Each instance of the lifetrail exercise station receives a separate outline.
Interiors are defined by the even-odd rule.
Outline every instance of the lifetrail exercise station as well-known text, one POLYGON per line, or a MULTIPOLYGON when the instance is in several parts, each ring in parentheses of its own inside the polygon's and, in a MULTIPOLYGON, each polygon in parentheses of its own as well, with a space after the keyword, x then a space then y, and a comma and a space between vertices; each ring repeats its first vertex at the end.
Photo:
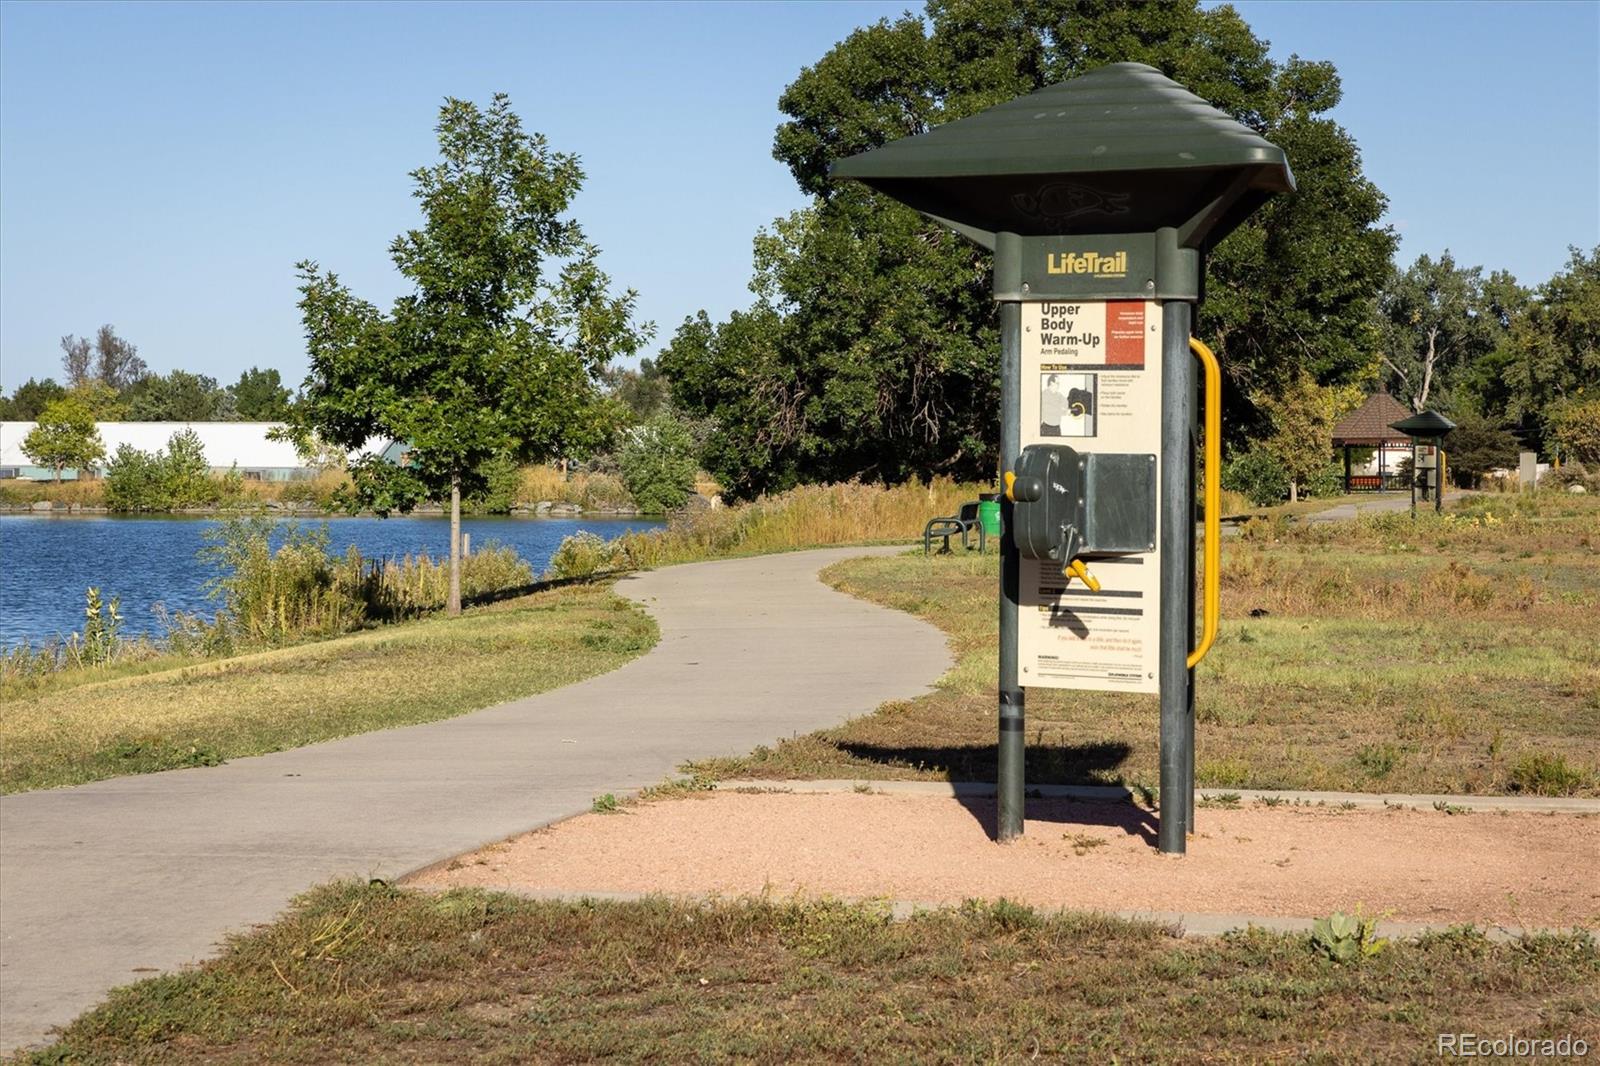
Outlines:
POLYGON ((999 636, 998 839, 1005 841, 1023 832, 1025 687, 1160 693, 1159 849, 1181 854, 1194 824, 1193 668, 1215 640, 1219 559, 1220 371, 1208 348, 1190 336, 1207 251, 1274 194, 1294 190, 1285 152, 1147 65, 1121 62, 836 163, 832 175, 861 181, 992 250, 1001 335, 1001 453, 1003 477, 999 636), (1194 457, 1198 423, 1191 350, 1205 365, 1206 464, 1204 629, 1196 646, 1194 623, 1194 457))

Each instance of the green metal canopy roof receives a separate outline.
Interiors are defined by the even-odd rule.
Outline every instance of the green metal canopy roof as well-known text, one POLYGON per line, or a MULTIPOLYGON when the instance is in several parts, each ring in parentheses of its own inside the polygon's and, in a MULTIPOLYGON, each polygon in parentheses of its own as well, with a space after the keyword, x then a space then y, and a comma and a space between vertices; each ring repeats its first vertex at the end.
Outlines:
POLYGON ((1392 428, 1411 437, 1428 437, 1441 436, 1456 428, 1456 424, 1447 418, 1433 411, 1425 411, 1390 424, 1392 428))
POLYGON ((1147 232, 1164 227, 1179 228, 1184 245, 1196 248, 1219 240, 1272 194, 1294 190, 1294 181, 1284 151, 1152 68, 1139 63, 1117 63, 833 164, 831 176, 856 180, 992 244, 995 231, 1034 236, 1147 232))

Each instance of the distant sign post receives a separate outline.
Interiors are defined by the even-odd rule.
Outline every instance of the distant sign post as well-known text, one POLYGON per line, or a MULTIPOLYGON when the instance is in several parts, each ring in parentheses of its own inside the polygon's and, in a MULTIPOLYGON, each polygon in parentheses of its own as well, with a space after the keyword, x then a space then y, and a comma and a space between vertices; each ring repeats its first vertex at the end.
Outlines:
POLYGON ((1442 439, 1457 426, 1452 421, 1434 411, 1425 411, 1390 424, 1392 428, 1411 437, 1413 445, 1413 465, 1411 510, 1415 514, 1418 488, 1422 488, 1424 501, 1432 500, 1436 513, 1442 510, 1445 454, 1442 439))
MULTIPOLYGON (((1193 827, 1194 751, 1192 668, 1204 649, 1194 650, 1194 466, 1197 403, 1191 348, 1208 362, 1208 457, 1216 458, 1216 361, 1190 335, 1208 250, 1271 196, 1295 187, 1284 152, 1147 65, 1121 62, 834 164, 833 177, 856 179, 950 227, 994 252, 994 291, 1001 330, 1001 456, 1003 481, 999 627, 998 837, 1005 841, 1023 832, 1025 687, 1160 693, 1160 850, 1180 854, 1193 827)), ((1214 636, 1216 546, 1208 543, 1208 616, 1214 636)))

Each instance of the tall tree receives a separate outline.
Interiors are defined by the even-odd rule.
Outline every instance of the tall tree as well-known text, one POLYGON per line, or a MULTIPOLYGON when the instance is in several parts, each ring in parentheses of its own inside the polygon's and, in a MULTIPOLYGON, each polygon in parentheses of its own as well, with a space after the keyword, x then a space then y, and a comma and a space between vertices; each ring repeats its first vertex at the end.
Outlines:
POLYGON ((1457 426, 1444 440, 1449 473, 1456 484, 1464 488, 1477 488, 1489 470, 1515 468, 1519 449, 1517 438, 1495 419, 1468 409, 1452 416, 1457 426))
POLYGON ((1289 476, 1290 502, 1298 501, 1300 488, 1328 467, 1333 458, 1332 440, 1333 428, 1339 419, 1360 401, 1360 390, 1354 386, 1332 387, 1319 385, 1309 371, 1302 370, 1288 385, 1257 401, 1268 414, 1271 430, 1262 445, 1289 476))
POLYGON ((670 400, 670 384, 656 362, 648 358, 643 358, 636 369, 614 368, 604 373, 604 380, 613 398, 627 408, 633 419, 638 422, 646 421, 667 408, 670 400))
POLYGON ((400 466, 368 453, 351 462, 353 505, 402 513, 427 500, 448 499, 451 515, 449 612, 460 613, 460 497, 487 489, 485 471, 502 455, 524 463, 547 459, 600 442, 612 427, 596 379, 612 358, 635 353, 650 331, 633 323, 635 292, 612 296, 596 250, 567 212, 584 179, 577 157, 553 151, 541 135, 525 133, 505 94, 497 94, 486 109, 464 100, 447 99, 436 127, 441 161, 411 172, 424 223, 393 240, 390 257, 412 287, 385 315, 311 260, 299 264, 302 313, 312 367, 290 419, 292 434, 359 452, 373 436, 407 443, 407 461, 400 466))
POLYGON ((105 447, 97 429, 93 413, 80 399, 70 394, 50 403, 40 414, 36 425, 23 440, 22 449, 36 464, 53 469, 55 482, 60 484, 64 468, 72 467, 84 472, 105 455, 105 447))
POLYGON ((1585 392, 1591 397, 1600 390, 1600 245, 1587 252, 1573 247, 1566 267, 1536 289, 1535 296, 1521 309, 1490 359, 1502 390, 1507 417, 1537 428, 1538 436, 1545 435, 1557 407, 1585 392))
POLYGON ((757 240, 756 318, 778 317, 777 328, 763 331, 749 362, 768 368, 766 376, 743 374, 740 394, 712 389, 715 405, 701 407, 682 391, 684 380, 709 377, 689 364, 697 351, 712 356, 736 338, 718 335, 710 347, 698 322, 687 323, 665 369, 690 413, 717 417, 719 428, 711 450, 733 456, 767 454, 762 477, 714 470, 738 494, 790 481, 865 476, 889 480, 945 472, 966 477, 992 476, 997 448, 997 345, 989 253, 857 184, 830 180, 829 163, 1116 61, 1148 62, 1287 149, 1301 186, 1295 194, 1279 198, 1213 251, 1199 330, 1212 339, 1235 386, 1227 392, 1230 426, 1260 431, 1266 419, 1251 397, 1270 394, 1307 369, 1321 384, 1338 384, 1369 373, 1371 299, 1387 274, 1394 236, 1378 225, 1386 200, 1364 176, 1355 142, 1325 114, 1339 101, 1339 81, 1331 65, 1293 59, 1279 66, 1231 6, 1203 9, 1193 0, 1147 3, 1065 0, 930 0, 922 17, 910 15, 857 30, 797 77, 778 101, 788 120, 777 130, 774 153, 814 201, 808 209, 776 223, 757 240), (781 417, 779 432, 760 420, 767 410, 781 417))
POLYGON ((98 329, 94 343, 94 375, 101 383, 114 389, 124 390, 145 376, 147 372, 145 361, 139 357, 137 346, 117 335, 112 325, 106 323, 98 329))
POLYGON ((63 351, 62 361, 64 378, 70 388, 80 387, 94 379, 92 344, 89 338, 76 336, 69 334, 60 338, 60 345, 63 351))
POLYGON ((132 385, 124 395, 127 417, 134 421, 227 421, 236 418, 232 397, 212 376, 174 370, 165 375, 147 375, 132 385))
POLYGON ((290 390, 283 386, 279 371, 272 368, 263 370, 253 366, 242 373, 238 382, 228 388, 238 418, 251 421, 282 421, 287 417, 291 400, 290 390))
POLYGON ((67 390, 50 378, 39 380, 31 378, 26 382, 17 386, 10 397, 3 402, 5 420, 24 421, 35 420, 48 404, 66 394, 67 390))
POLYGON ((1500 339, 1503 323, 1487 300, 1481 267, 1460 267, 1446 250, 1437 261, 1424 254, 1404 271, 1395 271, 1379 296, 1377 307, 1380 349, 1390 391, 1419 413, 1430 405, 1450 409, 1453 388, 1477 360, 1492 351, 1500 339))
POLYGON ((116 334, 114 326, 106 323, 98 329, 93 339, 68 335, 61 337, 60 345, 63 350, 63 372, 69 387, 78 388, 98 383, 119 392, 125 390, 143 378, 147 372, 145 361, 137 355, 138 347, 116 334))

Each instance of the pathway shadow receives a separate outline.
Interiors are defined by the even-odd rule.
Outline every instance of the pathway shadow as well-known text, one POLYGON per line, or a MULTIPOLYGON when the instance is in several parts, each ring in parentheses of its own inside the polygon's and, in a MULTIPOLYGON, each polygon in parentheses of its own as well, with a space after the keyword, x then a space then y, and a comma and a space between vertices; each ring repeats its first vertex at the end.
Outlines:
MULTIPOLYGON (((1025 755, 1025 774, 1028 785, 1112 785, 1121 783, 1117 769, 1125 763, 1131 752, 1130 746, 1120 742, 1097 742, 1084 744, 1029 743, 1025 755)), ((921 746, 892 746, 843 741, 837 747, 859 759, 890 765, 911 766, 940 773, 952 781, 995 782, 997 774, 997 748, 993 742, 981 745, 921 746)))

